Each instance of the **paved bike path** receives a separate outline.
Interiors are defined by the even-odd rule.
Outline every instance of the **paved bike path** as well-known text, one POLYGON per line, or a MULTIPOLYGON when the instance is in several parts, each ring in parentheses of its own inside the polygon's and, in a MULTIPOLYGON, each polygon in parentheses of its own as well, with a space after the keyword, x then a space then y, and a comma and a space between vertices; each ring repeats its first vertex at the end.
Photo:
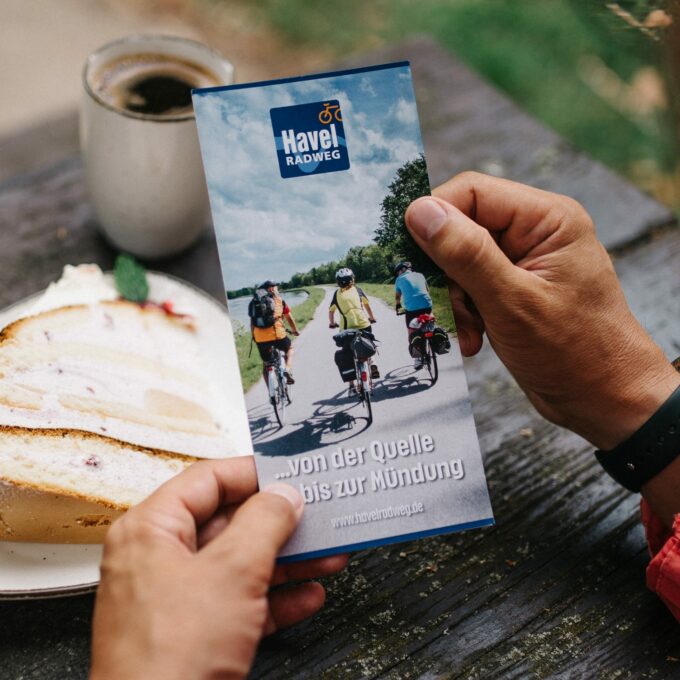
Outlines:
POLYGON ((336 347, 331 336, 336 332, 328 327, 328 310, 334 289, 329 287, 313 318, 294 342, 293 372, 296 382, 292 389, 292 404, 286 408, 286 424, 281 429, 276 422, 263 379, 245 395, 255 453, 271 456, 281 456, 314 451, 329 445, 341 444, 351 447, 356 436, 363 442, 367 438, 392 439, 417 430, 425 433, 436 422, 440 427, 445 421, 455 419, 457 406, 465 396, 462 360, 457 350, 439 357, 439 381, 432 387, 426 370, 415 371, 408 350, 405 320, 381 299, 369 296, 369 300, 377 320, 373 331, 380 342, 378 353, 374 358, 382 376, 373 384, 373 424, 367 427, 366 412, 356 397, 349 397, 347 387, 341 380, 334 359, 336 347))

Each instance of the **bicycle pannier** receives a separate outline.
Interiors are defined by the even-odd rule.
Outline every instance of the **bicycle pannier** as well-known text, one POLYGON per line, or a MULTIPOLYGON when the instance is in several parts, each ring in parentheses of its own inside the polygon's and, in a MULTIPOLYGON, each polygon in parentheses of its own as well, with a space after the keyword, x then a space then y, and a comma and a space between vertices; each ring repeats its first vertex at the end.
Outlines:
POLYGON ((448 352, 451 346, 448 336, 444 328, 435 326, 431 340, 432 349, 438 354, 444 354, 448 352))
POLYGON ((365 335, 356 335, 352 343, 352 347, 358 359, 364 361, 376 354, 376 347, 374 342, 370 338, 365 335))
POLYGON ((354 360, 352 354, 346 350, 341 350, 335 351, 335 362, 339 370, 341 377, 344 382, 350 382, 355 379, 356 375, 354 360))
POLYGON ((279 355, 278 350, 274 346, 270 345, 262 348, 262 358, 264 363, 271 364, 277 364, 279 355))
POLYGON ((352 336, 348 335, 345 331, 333 335, 333 339, 337 347, 344 349, 349 349, 349 343, 352 336))

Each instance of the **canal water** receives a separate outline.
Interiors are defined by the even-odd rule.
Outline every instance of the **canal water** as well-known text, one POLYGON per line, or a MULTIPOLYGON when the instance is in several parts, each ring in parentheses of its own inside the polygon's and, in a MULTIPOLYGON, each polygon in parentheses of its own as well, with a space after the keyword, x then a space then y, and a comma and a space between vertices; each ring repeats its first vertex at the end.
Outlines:
MULTIPOLYGON (((248 305, 253 296, 244 296, 228 300, 228 306, 231 319, 236 321, 247 329, 250 327, 250 320, 248 316, 248 305)), ((304 291, 281 291, 281 296, 289 307, 293 308, 306 300, 309 294, 304 291)))

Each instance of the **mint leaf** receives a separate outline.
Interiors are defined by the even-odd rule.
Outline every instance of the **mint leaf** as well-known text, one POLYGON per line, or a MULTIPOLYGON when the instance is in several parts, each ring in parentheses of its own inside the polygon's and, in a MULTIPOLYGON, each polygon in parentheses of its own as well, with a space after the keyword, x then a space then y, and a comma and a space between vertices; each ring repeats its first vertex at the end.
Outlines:
POLYGON ((125 254, 121 254, 117 256, 114 267, 114 276, 116 288, 121 296, 125 299, 134 302, 141 303, 146 301, 149 293, 149 288, 146 276, 146 269, 134 259, 131 255, 125 254))

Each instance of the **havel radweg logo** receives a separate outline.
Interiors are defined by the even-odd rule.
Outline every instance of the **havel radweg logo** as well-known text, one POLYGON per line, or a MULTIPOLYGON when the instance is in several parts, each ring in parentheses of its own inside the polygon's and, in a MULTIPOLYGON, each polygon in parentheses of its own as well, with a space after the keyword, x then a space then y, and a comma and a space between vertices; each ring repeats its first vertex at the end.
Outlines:
POLYGON ((299 105, 275 108, 270 110, 272 124, 281 176, 287 178, 347 170, 350 166, 339 100, 330 100, 299 105))

